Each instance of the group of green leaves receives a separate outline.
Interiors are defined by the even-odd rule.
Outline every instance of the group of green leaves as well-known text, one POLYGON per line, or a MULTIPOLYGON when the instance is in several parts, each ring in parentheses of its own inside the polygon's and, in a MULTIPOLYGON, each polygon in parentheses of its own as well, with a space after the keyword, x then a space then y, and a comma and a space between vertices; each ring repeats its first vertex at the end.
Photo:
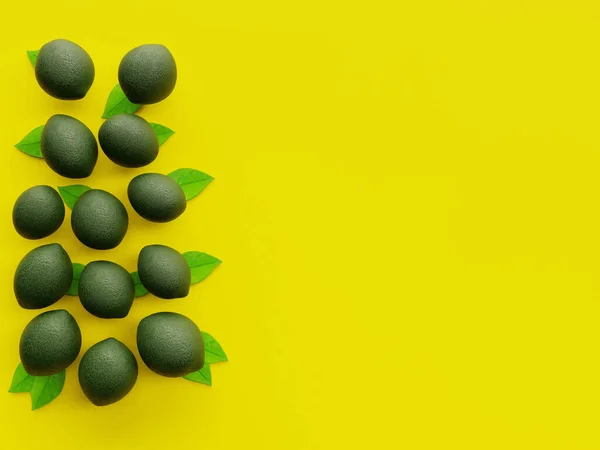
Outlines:
POLYGON ((62 391, 65 382, 66 374, 66 369, 51 376, 33 376, 28 374, 20 362, 13 376, 11 385, 9 389, 9 393, 19 393, 30 392, 32 403, 32 410, 38 409, 53 401, 62 391))
MULTIPOLYGON (((32 410, 38 409, 48 404, 58 397, 63 389, 66 377, 66 369, 49 376, 34 376, 27 373, 21 363, 19 363, 14 373, 12 381, 9 390, 10 393, 30 393, 32 405, 32 410)), ((188 380, 207 385, 212 386, 211 364, 227 361, 227 357, 223 349, 213 336, 203 331, 202 334, 204 342, 205 352, 205 362, 203 368, 197 371, 182 377, 188 380)))
POLYGON ((209 334, 205 332, 202 332, 205 350, 205 360, 203 368, 183 377, 187 380, 212 386, 211 364, 227 361, 227 356, 219 343, 209 334))

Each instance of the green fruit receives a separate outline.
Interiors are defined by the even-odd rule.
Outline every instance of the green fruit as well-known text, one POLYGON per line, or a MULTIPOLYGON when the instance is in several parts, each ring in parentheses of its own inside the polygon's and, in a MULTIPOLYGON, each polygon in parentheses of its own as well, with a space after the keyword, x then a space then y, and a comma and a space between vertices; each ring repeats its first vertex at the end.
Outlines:
POLYGON ((49 167, 60 175, 69 178, 86 178, 92 173, 98 158, 98 147, 95 137, 86 125, 71 116, 58 114, 52 116, 44 126, 41 138, 41 150, 45 160, 49 167))
POLYGON ((140 253, 138 259, 138 273, 143 286, 151 293, 158 297, 166 299, 171 299, 184 297, 188 295, 191 282, 191 272, 186 260, 179 252, 167 246, 161 245, 150 245, 143 248, 140 253))
POLYGON ((138 176, 132 179, 128 187, 128 198, 135 211, 144 218, 153 222, 167 222, 173 220, 181 215, 185 211, 187 203, 185 195, 179 184, 169 177, 161 174, 153 173, 145 173, 138 176))
POLYGON ((27 254, 18 265, 14 277, 14 292, 20 306, 26 309, 39 309, 47 307, 55 303, 67 293, 73 278, 73 269, 71 261, 68 255, 61 245, 55 243, 38 247, 27 254))
POLYGON ((202 335, 196 324, 185 316, 171 312, 159 312, 146 317, 138 324, 137 337, 137 344, 140 355, 145 364, 153 371, 161 375, 169 377, 180 377, 199 370, 204 366, 204 343, 202 335))
POLYGON ((83 307, 92 314, 100 318, 121 318, 126 317, 133 303, 135 292, 134 282, 129 272, 119 265, 109 261, 94 261, 85 266, 80 277, 78 289, 78 294, 83 307))
POLYGON ((64 100, 75 100, 84 98, 92 84, 95 76, 94 64, 86 51, 75 43, 67 40, 58 39, 47 43, 39 51, 35 66, 36 79, 43 90, 53 97, 64 100))
POLYGON ((75 361, 80 351, 82 342, 80 329, 74 317, 65 310, 55 310, 45 312, 37 316, 27 325, 22 334, 19 348, 21 361, 27 373, 36 376, 48 376, 62 371, 75 361))
POLYGON ((28 189, 20 195, 15 203, 12 216, 15 229, 22 237, 29 239, 40 239, 48 236, 55 232, 63 224, 65 213, 65 209, 64 204, 58 192, 51 187, 46 185, 39 185, 28 189))
POLYGON ((126 396, 132 389, 136 382, 138 374, 138 365, 134 355, 126 345, 113 338, 109 338, 91 346, 81 359, 78 372, 80 385, 87 398, 96 406, 105 406, 117 402, 126 396))
POLYGON ((165 46, 156 44, 147 44, 133 49, 124 56, 119 66, 118 75, 120 85, 129 100, 136 104, 151 104, 159 102, 168 97, 174 89, 177 78, 177 70, 175 61, 171 53, 165 46))
POLYGON ((159 146, 158 139, 153 129, 145 119, 136 115, 128 114, 120 114, 110 118, 104 122, 100 128, 98 136, 101 148, 109 159, 115 163, 124 167, 135 168, 144 166, 149 164, 157 158, 159 146))
POLYGON ((71 218, 71 226, 76 237, 85 245, 94 249, 105 250, 117 247, 123 239, 128 229, 128 215, 124 206, 118 198, 108 192, 97 189, 92 189, 81 195, 76 202, 73 208, 71 218))

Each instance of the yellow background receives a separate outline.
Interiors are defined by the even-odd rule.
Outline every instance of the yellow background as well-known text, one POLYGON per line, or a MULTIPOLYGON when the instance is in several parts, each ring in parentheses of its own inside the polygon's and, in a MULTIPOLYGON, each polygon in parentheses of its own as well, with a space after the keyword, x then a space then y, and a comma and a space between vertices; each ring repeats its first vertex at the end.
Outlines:
POLYGON ((36 312, 19 309, 12 293, 13 270, 24 254, 41 243, 60 241, 77 263, 110 258, 132 271, 141 246, 160 242, 182 250, 202 250, 223 259, 223 265, 182 300, 138 299, 126 320, 104 321, 87 314, 74 297, 56 303, 74 313, 83 331, 83 350, 111 335, 134 347, 138 320, 155 311, 171 310, 187 314, 222 343, 231 361, 213 367, 214 387, 158 377, 142 365, 136 387, 121 403, 96 409, 82 395, 77 380, 77 362, 69 368, 63 394, 49 406, 31 413, 28 394, 0 394, 0 442, 3 448, 38 449, 424 449, 600 449, 600 393, 599 334, 600 312, 600 135, 600 6, 592 0, 263 1, 29 1, 4 6, 0 38, 2 49, 0 128, 1 243, 0 386, 8 387, 18 359, 19 333, 36 312), (68 219, 58 233, 40 242, 25 241, 14 232, 10 219, 13 201, 33 184, 69 185, 42 162, 21 154, 11 146, 54 113, 72 114, 97 131, 107 95, 116 82, 119 60, 131 47, 152 42, 167 44, 177 60, 180 75, 175 91, 165 102, 141 109, 141 116, 177 130, 151 167, 131 171, 114 166, 101 153, 97 169, 84 184, 109 190, 124 200, 130 212, 130 231, 121 246, 105 253, 86 249, 73 238, 68 219), (125 197, 128 180, 145 170, 166 173, 180 167, 195 167, 217 178, 177 221, 160 226, 145 222, 132 211, 125 197), (96 80, 85 100, 69 103, 50 98, 38 87, 25 53, 56 37, 72 39, 87 49, 96 64, 96 80))

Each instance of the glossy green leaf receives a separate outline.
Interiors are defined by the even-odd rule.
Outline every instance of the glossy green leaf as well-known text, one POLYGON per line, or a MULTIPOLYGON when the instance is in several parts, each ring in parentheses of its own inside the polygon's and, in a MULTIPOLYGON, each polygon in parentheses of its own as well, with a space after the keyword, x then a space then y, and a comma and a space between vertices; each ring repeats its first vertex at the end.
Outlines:
POLYGON ((222 261, 208 254, 195 251, 190 251, 183 254, 191 270, 191 284, 199 283, 209 276, 214 270, 217 267, 222 263, 222 261))
POLYGON ((204 341, 205 351, 205 364, 211 364, 220 362, 224 362, 228 360, 226 355, 220 344, 209 334, 203 331, 202 333, 204 341))
POLYGON ((90 187, 83 185, 70 185, 68 186, 59 186, 58 188, 59 192, 65 203, 71 210, 75 204, 77 200, 82 194, 91 189, 90 187))
POLYGON ((194 169, 186 168, 182 168, 170 173, 168 176, 177 182, 181 187, 184 192, 185 196, 188 201, 194 198, 208 186, 212 182, 214 178, 209 175, 194 169))
POLYGON ((205 363, 202 369, 192 373, 184 376, 185 379, 210 386, 212 385, 212 378, 210 366, 208 363, 205 363))
POLYGON ((143 285, 140 280, 138 272, 136 271, 137 272, 132 272, 131 275, 133 279, 135 288, 135 297, 140 297, 145 295, 149 292, 143 285))
POLYGON ((108 98, 102 118, 107 119, 118 114, 126 113, 127 114, 133 114, 141 108, 141 105, 131 103, 126 96, 119 84, 117 84, 112 90, 108 98))
POLYGON ((66 369, 56 374, 49 376, 39 376, 33 377, 34 379, 33 384, 30 391, 32 400, 32 410, 38 409, 53 401, 62 391, 64 385, 66 374, 66 369))
POLYGON ((36 50, 32 51, 27 51, 27 55, 29 60, 33 67, 35 67, 39 51, 40 50, 36 50))
POLYGON ((41 137, 44 125, 41 126, 37 127, 28 133, 19 143, 15 144, 15 147, 24 153, 37 158, 44 158, 41 149, 41 137))
POLYGON ((73 279, 70 287, 67 293, 67 295, 73 296, 77 296, 78 294, 79 278, 80 280, 81 273, 85 267, 85 265, 78 263, 73 263, 73 279))
POLYGON ((11 393, 17 393, 30 392, 33 385, 34 377, 28 374, 21 363, 19 363, 15 371, 9 391, 11 393))
POLYGON ((167 127, 164 126, 159 124, 154 123, 150 123, 150 124, 154 131, 158 139, 159 145, 160 146, 166 142, 175 132, 167 127))

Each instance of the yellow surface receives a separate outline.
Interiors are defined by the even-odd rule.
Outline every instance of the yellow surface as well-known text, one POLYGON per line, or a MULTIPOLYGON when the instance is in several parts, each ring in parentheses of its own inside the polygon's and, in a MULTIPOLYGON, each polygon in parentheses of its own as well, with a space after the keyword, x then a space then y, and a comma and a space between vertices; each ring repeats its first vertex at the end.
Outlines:
POLYGON ((20 239, 9 220, 14 199, 31 184, 69 185, 41 162, 19 153, 12 145, 54 113, 73 114, 97 131, 107 95, 116 82, 119 59, 132 47, 149 42, 165 43, 175 55, 180 73, 176 90, 164 103, 142 109, 141 116, 177 130, 150 168, 136 170, 119 169, 102 155, 88 185, 108 189, 125 201, 128 179, 147 170, 165 173, 189 165, 217 178, 175 223, 152 226, 130 211, 130 231, 120 248, 103 253, 86 249, 74 239, 68 222, 45 242, 60 241, 78 263, 107 257, 132 270, 142 245, 160 242, 182 250, 202 250, 225 260, 218 270, 183 300, 139 299, 126 320, 102 321, 87 314, 73 297, 55 304, 70 310, 82 325, 84 349, 111 335, 135 348, 135 328, 142 316, 170 309, 190 316, 222 343, 231 361, 213 367, 214 387, 158 377, 141 364, 138 385, 122 402, 104 409, 91 406, 78 388, 76 362, 68 371, 64 393, 49 406, 31 413, 28 395, 0 394, 0 447, 24 449, 438 449, 600 449, 600 355, 600 222, 599 205, 600 5, 592 0, 334 1, 129 1, 75 2, 30 0, 5 7, 0 33, 2 50, 0 132, 4 156, 0 164, 1 234, 0 386, 7 389, 17 362, 20 331, 36 313, 19 309, 12 293, 12 275, 20 257, 40 243, 20 239), (57 37, 71 38, 89 51, 96 65, 96 81, 84 101, 68 103, 51 99, 38 88, 24 51, 57 37))

